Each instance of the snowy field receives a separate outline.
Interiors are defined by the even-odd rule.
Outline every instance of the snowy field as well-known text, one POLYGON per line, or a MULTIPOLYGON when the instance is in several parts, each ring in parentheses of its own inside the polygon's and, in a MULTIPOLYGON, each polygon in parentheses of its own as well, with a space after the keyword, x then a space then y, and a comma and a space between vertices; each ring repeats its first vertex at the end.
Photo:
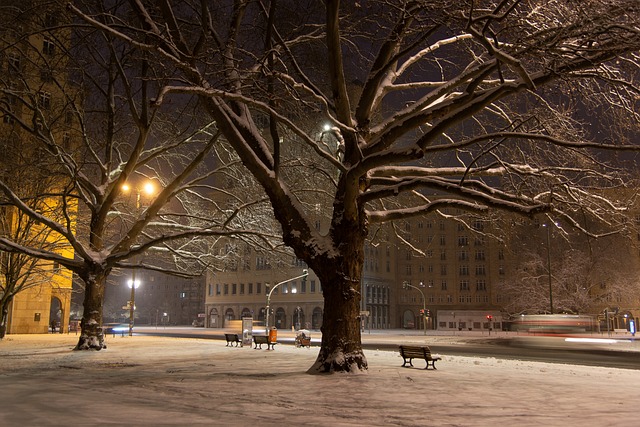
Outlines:
POLYGON ((640 371, 441 355, 444 359, 436 363, 438 370, 423 370, 424 362, 414 360, 415 368, 401 368, 402 359, 396 352, 373 350, 366 351, 370 368, 368 374, 313 376, 305 373, 315 359, 318 347, 309 349, 278 344, 275 351, 225 347, 225 341, 137 336, 108 338, 108 349, 98 352, 73 352, 76 335, 9 335, 0 342, 0 426, 170 425, 251 426, 519 426, 599 426, 640 425, 640 371))

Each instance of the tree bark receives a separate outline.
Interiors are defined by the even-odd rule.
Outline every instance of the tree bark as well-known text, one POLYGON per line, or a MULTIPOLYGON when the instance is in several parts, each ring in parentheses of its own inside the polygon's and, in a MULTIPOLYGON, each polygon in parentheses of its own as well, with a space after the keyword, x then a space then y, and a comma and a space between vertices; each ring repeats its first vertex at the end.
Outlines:
POLYGON ((93 273, 82 278, 86 285, 85 292, 83 316, 81 322, 81 334, 75 350, 100 350, 106 347, 102 326, 102 316, 105 284, 108 273, 103 271, 97 274, 93 273))
MULTIPOLYGON (((338 202, 334 214, 333 226, 330 235, 338 254, 316 263, 319 257, 311 260, 310 264, 321 282, 324 300, 324 306, 321 349, 315 362, 307 373, 358 372, 368 370, 368 364, 361 345, 361 324, 360 317, 361 281, 364 258, 364 244, 368 231, 364 210, 359 205, 349 212, 357 214, 351 217, 343 208, 344 204, 338 202)), ((344 180, 337 193, 344 195, 340 190, 344 184, 344 180)), ((343 197, 338 197, 339 201, 345 200, 343 197)))
POLYGON ((0 308, 0 339, 3 339, 6 334, 7 325, 8 313, 8 308, 9 300, 2 302, 2 306, 0 308))
POLYGON ((335 269, 329 263, 323 271, 315 270, 323 285, 324 305, 321 348, 315 362, 307 372, 313 374, 339 372, 357 372, 367 370, 368 364, 361 345, 360 314, 360 284, 358 280, 336 274, 335 269))

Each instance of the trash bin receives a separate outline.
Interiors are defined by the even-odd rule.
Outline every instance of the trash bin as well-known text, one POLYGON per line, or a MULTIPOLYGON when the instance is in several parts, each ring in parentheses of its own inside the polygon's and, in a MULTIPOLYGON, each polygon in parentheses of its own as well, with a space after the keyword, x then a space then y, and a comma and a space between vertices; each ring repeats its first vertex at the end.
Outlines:
POLYGON ((269 331, 268 336, 269 343, 276 343, 277 341, 277 331, 276 327, 272 327, 269 331))

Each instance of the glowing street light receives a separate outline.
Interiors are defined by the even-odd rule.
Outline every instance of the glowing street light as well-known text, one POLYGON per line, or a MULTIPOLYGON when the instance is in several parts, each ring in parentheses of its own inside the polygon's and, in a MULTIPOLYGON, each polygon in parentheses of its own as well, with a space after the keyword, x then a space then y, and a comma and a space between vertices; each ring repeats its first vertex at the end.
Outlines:
POLYGON ((132 332, 134 323, 135 307, 135 291, 140 285, 140 281, 135 279, 135 269, 133 272, 132 279, 128 280, 128 285, 131 289, 130 299, 129 304, 130 313, 129 322, 129 336, 132 336, 132 332))
MULTIPOLYGON (((140 187, 133 188, 128 184, 123 184, 122 189, 125 192, 135 191, 136 197, 136 217, 139 217, 141 206, 141 193, 144 193, 150 196, 154 194, 156 190, 153 182, 147 181, 140 187)), ((131 280, 129 280, 128 284, 131 289, 130 300, 129 336, 132 336, 134 323, 135 305, 135 289, 141 284, 136 278, 136 269, 133 267, 131 280)))
POLYGON ((146 181, 141 187, 137 187, 133 188, 128 184, 126 183, 122 185, 122 190, 126 193, 130 192, 135 191, 136 197, 136 212, 137 214, 141 206, 140 200, 142 192, 148 196, 154 195, 156 191, 156 187, 152 181, 146 181))

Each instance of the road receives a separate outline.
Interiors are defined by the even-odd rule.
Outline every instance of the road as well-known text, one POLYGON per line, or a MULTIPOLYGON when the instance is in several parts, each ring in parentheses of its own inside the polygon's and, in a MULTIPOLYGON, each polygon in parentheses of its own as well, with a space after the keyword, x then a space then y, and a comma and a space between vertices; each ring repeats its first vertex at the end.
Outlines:
MULTIPOLYGON (((363 349, 397 350, 398 344, 408 341, 427 343, 433 352, 442 355, 450 355, 525 360, 542 362, 598 366, 640 370, 640 340, 636 341, 629 337, 625 337, 607 340, 593 339, 586 342, 568 342, 562 337, 539 337, 499 335, 494 337, 471 335, 461 335, 453 337, 412 334, 402 331, 377 331, 372 334, 363 333, 363 349)), ((190 338, 211 339, 224 340, 224 329, 215 329, 168 327, 136 327, 135 334, 190 338)), ((293 344, 295 334, 289 331, 278 331, 278 344, 293 344)), ((319 345, 319 332, 312 333, 313 345, 319 345)))

